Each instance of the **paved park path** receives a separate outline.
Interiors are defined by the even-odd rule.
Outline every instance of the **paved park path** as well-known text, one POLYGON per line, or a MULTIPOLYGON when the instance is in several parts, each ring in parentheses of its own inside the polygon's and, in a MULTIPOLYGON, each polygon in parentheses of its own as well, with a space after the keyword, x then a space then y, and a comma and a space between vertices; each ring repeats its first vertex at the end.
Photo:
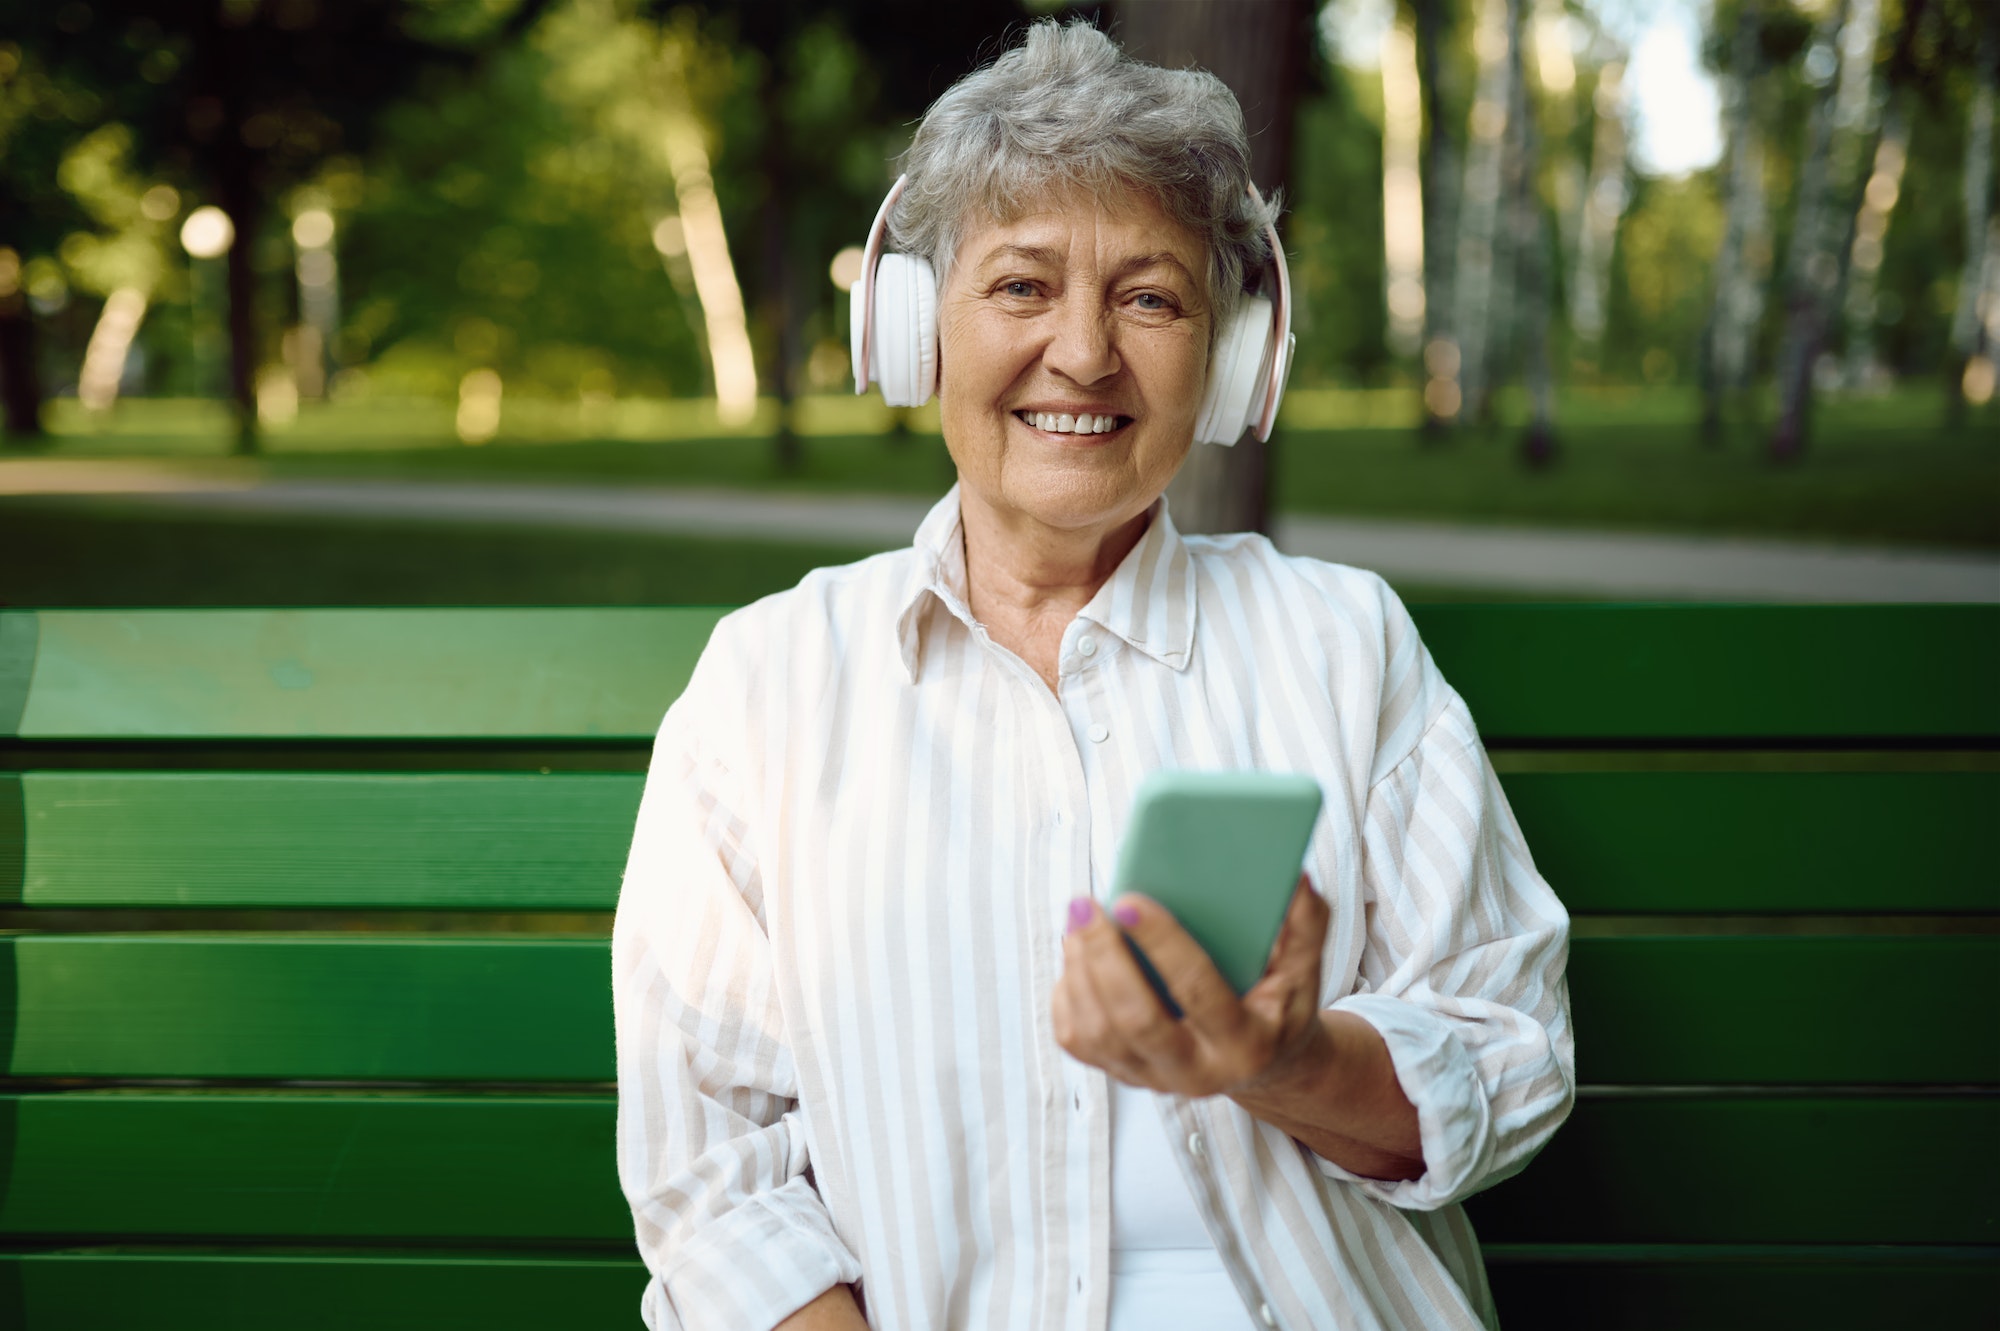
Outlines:
MULTIPOLYGON (((1371 568, 1397 582, 1539 594, 1646 599, 2000 603, 2000 556, 1949 551, 1752 539, 1438 523, 1289 514, 1278 517, 1274 539, 1288 552, 1371 568)), ((0 462, 0 505, 13 496, 110 498, 177 511, 368 518, 651 532, 887 549, 907 543, 929 506, 928 500, 882 495, 800 495, 708 489, 531 482, 430 482, 413 480, 253 479, 244 474, 206 473, 170 464, 49 459, 0 462)))

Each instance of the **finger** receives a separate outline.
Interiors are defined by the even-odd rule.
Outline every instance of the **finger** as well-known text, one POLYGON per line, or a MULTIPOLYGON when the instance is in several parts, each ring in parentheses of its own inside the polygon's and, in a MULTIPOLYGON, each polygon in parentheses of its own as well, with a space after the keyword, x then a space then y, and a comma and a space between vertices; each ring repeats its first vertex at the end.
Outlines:
POLYGON ((1302 873, 1287 908, 1287 912, 1267 963, 1266 974, 1316 972, 1320 966, 1331 917, 1330 905, 1314 888, 1309 877, 1302 873))
POLYGON ((1086 949, 1084 938, 1101 916, 1093 902, 1080 898, 1072 904, 1070 928, 1062 943, 1064 968, 1051 992, 1051 1024, 1059 1046, 1081 1061, 1102 1067, 1108 1052, 1109 1024, 1091 983, 1084 957, 1086 949))
POLYGON ((1171 1075, 1172 1066, 1186 1059, 1188 1038, 1176 1019, 1163 1004, 1135 956, 1124 931, 1110 925, 1102 934, 1093 936, 1083 954, 1093 990, 1103 1004, 1112 1039, 1119 1045, 1114 1056, 1137 1065, 1161 1064, 1160 1075, 1171 1075))
POLYGON ((1122 993, 1122 984, 1106 984, 1107 973, 1113 982, 1124 979, 1104 966, 1105 959, 1130 958, 1123 934, 1092 902, 1072 914, 1073 927, 1063 941, 1065 965, 1060 987, 1064 1007, 1065 1049, 1075 1057, 1130 1084, 1160 1089, 1163 1073, 1152 1066, 1145 1052, 1136 1047, 1122 1024, 1133 1020, 1129 1011, 1121 1018, 1116 1006, 1131 996, 1122 993))
POLYGON ((1145 953, 1180 1007, 1197 1037, 1205 1041, 1228 1043, 1242 1022, 1241 1002, 1205 951, 1166 909, 1143 895, 1127 894, 1113 903, 1114 916, 1145 953))
POLYGON ((1275 1026, 1281 1042, 1302 1028, 1319 1006, 1323 951, 1331 917, 1330 907, 1303 874, 1288 906, 1287 915, 1264 976, 1243 996, 1243 1005, 1259 1021, 1275 1026))

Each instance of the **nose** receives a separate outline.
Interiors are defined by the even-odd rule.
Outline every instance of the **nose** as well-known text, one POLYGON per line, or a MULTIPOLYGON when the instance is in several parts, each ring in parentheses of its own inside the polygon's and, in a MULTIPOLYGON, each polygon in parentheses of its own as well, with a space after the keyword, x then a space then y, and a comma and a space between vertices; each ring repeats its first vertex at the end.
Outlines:
POLYGON ((1055 314, 1055 326, 1043 356, 1046 367, 1058 375, 1080 385, 1091 385, 1115 375, 1123 366, 1115 344, 1111 318, 1098 300, 1076 292, 1060 302, 1055 314))

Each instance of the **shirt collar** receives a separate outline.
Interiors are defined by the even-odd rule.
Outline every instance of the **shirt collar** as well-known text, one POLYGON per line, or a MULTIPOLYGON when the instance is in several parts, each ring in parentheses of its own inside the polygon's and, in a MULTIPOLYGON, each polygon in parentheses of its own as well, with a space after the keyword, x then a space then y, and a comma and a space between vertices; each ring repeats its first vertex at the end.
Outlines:
MULTIPOLYGON (((1146 532, 1079 615, 1174 670, 1184 670, 1191 661, 1196 614, 1196 589, 1189 551, 1170 518, 1164 496, 1155 504, 1146 532)), ((959 490, 956 485, 934 506, 919 527, 914 540, 915 558, 896 621, 901 658, 912 683, 918 680, 922 657, 922 626, 929 606, 936 601, 970 628, 977 627, 969 608, 959 490)))

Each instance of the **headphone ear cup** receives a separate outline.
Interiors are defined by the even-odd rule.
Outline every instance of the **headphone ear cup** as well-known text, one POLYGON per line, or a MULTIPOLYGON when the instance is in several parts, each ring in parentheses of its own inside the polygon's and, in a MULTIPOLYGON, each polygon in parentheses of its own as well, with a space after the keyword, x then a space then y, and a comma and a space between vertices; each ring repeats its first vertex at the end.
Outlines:
POLYGON ((1272 318, 1271 302, 1264 297, 1253 295, 1244 297, 1216 346, 1211 359, 1208 386, 1195 430, 1196 442, 1233 446, 1248 427, 1255 424, 1268 377, 1272 318))
POLYGON ((906 407, 922 406, 934 393, 937 373, 937 304, 935 276, 929 263, 922 258, 898 253, 883 253, 876 270, 873 330, 873 374, 888 405, 906 407))

